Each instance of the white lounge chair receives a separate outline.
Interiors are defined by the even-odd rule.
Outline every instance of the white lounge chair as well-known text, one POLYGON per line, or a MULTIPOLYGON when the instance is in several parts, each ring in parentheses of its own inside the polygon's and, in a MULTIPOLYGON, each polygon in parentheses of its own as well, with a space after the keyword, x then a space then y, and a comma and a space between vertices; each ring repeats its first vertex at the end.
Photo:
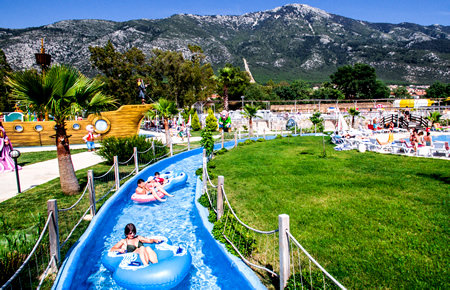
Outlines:
POLYGON ((446 156, 444 157, 449 157, 450 153, 450 150, 448 142, 435 141, 434 143, 433 141, 433 145, 430 150, 431 155, 433 155, 433 153, 439 154, 443 154, 446 156))

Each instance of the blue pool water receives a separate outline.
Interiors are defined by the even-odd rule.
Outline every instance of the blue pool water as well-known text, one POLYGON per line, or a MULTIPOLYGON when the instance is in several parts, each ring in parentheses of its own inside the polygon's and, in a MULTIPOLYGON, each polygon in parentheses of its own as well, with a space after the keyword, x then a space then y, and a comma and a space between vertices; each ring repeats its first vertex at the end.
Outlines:
POLYGON ((438 135, 436 136, 432 136, 432 140, 435 141, 439 141, 450 142, 450 135, 438 135))
POLYGON ((124 226, 130 222, 136 225, 138 234, 143 236, 162 235, 172 240, 173 244, 183 244, 187 246, 192 256, 192 267, 187 276, 176 289, 246 289, 253 288, 240 272, 235 264, 229 260, 212 240, 210 235, 205 228, 195 207, 195 195, 197 178, 194 173, 202 164, 201 150, 197 150, 197 154, 189 153, 185 159, 173 157, 148 168, 123 186, 116 196, 107 201, 102 209, 104 213, 100 212, 87 231, 79 241, 80 245, 74 248, 73 252, 63 265, 54 287, 58 289, 121 289, 112 278, 112 274, 101 263, 101 257, 117 242, 124 237, 124 226), (188 175, 187 185, 170 192, 175 195, 163 203, 137 204, 129 200, 136 186, 136 179, 141 178, 146 179, 156 171, 185 171, 188 175))

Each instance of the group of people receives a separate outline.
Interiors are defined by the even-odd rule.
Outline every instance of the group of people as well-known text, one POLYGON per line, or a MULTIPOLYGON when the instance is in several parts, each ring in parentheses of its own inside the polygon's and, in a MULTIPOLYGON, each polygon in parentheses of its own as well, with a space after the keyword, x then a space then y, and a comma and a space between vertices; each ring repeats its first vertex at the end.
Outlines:
POLYGON ((428 130, 425 135, 424 131, 420 131, 415 128, 413 128, 412 130, 411 128, 409 140, 413 148, 417 153, 417 149, 420 147, 428 146, 432 146, 432 139, 431 134, 428 130))
POLYGON ((152 194, 156 200, 163 202, 167 201, 164 199, 160 198, 157 192, 161 192, 164 196, 168 196, 170 197, 174 196, 170 194, 162 187, 166 183, 165 179, 160 177, 160 173, 156 171, 154 177, 149 179, 148 181, 144 181, 143 179, 139 179, 137 182, 136 194, 140 194, 143 195, 152 194))
MULTIPOLYGON (((125 226, 124 234, 125 232, 125 239, 121 239, 118 243, 113 246, 110 251, 114 251, 122 253, 128 253, 133 252, 139 254, 141 260, 145 267, 150 263, 154 264, 159 262, 156 253, 149 247, 142 245, 145 243, 159 243, 163 240, 148 238, 136 235, 137 231, 135 225, 130 223, 125 226)), ((140 178, 137 182, 136 194, 140 194, 144 195, 151 194, 158 200, 163 202, 167 200, 159 197, 157 191, 161 192, 165 196, 171 197, 174 195, 169 194, 162 186, 168 181, 161 177, 159 172, 155 172, 154 177, 150 178, 146 181, 140 178)))

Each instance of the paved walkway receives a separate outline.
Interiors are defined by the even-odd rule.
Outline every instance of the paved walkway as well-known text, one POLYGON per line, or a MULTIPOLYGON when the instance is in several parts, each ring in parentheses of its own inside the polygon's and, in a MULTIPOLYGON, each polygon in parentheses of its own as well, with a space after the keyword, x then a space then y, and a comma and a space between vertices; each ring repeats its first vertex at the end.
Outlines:
MULTIPOLYGON (((55 178, 59 177, 58 163, 57 159, 50 160, 25 166, 19 171, 19 176, 21 191, 23 192, 31 188, 49 181, 55 178)), ((16 172, 4 172, 0 174, 0 182, 1 186, 0 193, 0 202, 16 196, 18 191, 17 189, 16 172)), ((101 157, 93 152, 85 152, 71 155, 75 170, 78 170, 89 167, 104 161, 101 157)), ((21 147, 14 148, 22 152, 42 151, 49 150, 55 150, 55 146, 47 146, 43 147, 21 147)), ((71 149, 78 148, 75 144, 71 149)), ((86 148, 83 143, 80 148, 86 148)))

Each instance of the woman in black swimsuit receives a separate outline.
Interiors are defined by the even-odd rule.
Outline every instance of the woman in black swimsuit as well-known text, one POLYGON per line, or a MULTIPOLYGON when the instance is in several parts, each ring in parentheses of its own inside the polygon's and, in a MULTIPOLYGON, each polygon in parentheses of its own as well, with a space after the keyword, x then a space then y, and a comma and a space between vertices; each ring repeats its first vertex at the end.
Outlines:
POLYGON ((121 240, 115 245, 111 249, 110 251, 116 251, 122 253, 128 253, 133 252, 138 253, 140 257, 142 262, 145 266, 149 264, 149 262, 153 263, 158 263, 157 254, 149 247, 145 247, 142 243, 159 243, 163 240, 146 238, 141 236, 136 236, 136 227, 131 222, 125 226, 125 234, 126 238, 121 240))

